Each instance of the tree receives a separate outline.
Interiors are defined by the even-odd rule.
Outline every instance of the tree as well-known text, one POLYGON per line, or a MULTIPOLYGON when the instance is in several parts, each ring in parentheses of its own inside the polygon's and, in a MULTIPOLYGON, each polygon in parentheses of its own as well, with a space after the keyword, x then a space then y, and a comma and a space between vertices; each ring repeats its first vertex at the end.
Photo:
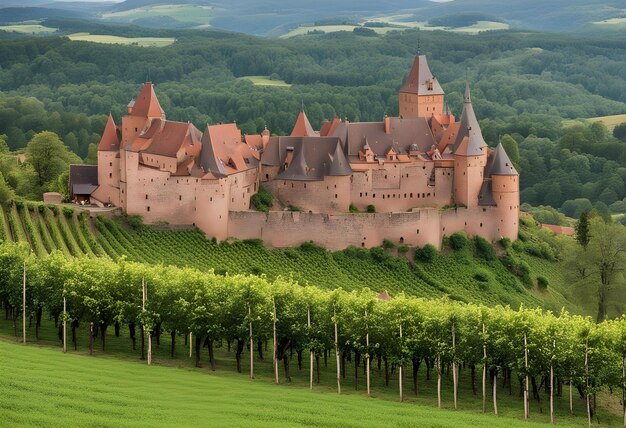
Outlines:
POLYGON ((514 165, 518 171, 521 169, 519 164, 520 160, 520 154, 518 145, 517 141, 507 134, 503 136, 501 142, 507 154, 514 165))
POLYGON ((87 156, 85 159, 85 163, 87 164, 96 165, 97 163, 97 145, 93 143, 90 143, 88 147, 87 156))
POLYGON ((593 293, 597 303, 597 323, 607 319, 607 308, 613 294, 624 287, 626 280, 624 273, 626 266, 626 229, 614 222, 605 222, 601 217, 593 217, 589 223, 589 239, 587 247, 579 246, 571 251, 569 255, 569 271, 573 272, 574 278, 588 291, 593 293))
POLYGON ((80 157, 70 152, 56 134, 48 131, 44 131, 34 136, 29 142, 26 148, 27 161, 34 169, 37 179, 38 185, 45 189, 51 183, 64 171, 68 168, 71 163, 81 163, 80 157))
POLYGON ((576 232, 576 239, 581 246, 586 249, 589 242, 590 238, 589 224, 590 216, 588 211, 583 211, 580 216, 575 228, 576 232))
POLYGON ((624 122, 614 127, 613 132, 613 136, 618 139, 621 140, 625 140, 626 138, 626 122, 624 122))

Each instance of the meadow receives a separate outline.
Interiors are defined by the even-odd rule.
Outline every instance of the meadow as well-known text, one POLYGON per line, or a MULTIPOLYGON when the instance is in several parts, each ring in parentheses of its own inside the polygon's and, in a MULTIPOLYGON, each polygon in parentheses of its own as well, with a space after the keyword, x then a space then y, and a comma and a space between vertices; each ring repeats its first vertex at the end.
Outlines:
POLYGON ((266 86, 287 87, 291 87, 292 85, 287 83, 283 80, 277 79, 271 79, 270 76, 245 76, 238 79, 251 81, 255 86, 266 86))
MULTIPOLYGON (((70 347, 67 354, 62 354, 52 322, 44 320, 38 341, 34 339, 33 328, 28 329, 28 345, 16 343, 12 335, 12 323, 0 318, 0 390, 0 411, 4 423, 13 426, 64 426, 71 425, 126 426, 241 426, 261 423, 265 426, 379 426, 383 425, 404 426, 523 426, 523 410, 515 379, 511 390, 501 387, 498 402, 499 416, 495 417, 489 400, 486 415, 481 414, 480 387, 476 396, 469 386, 469 369, 461 369, 458 409, 454 410, 452 399, 452 381, 450 372, 443 378, 443 409, 437 409, 436 374, 431 370, 429 380, 423 366, 419 374, 417 396, 411 388, 412 370, 405 368, 405 402, 398 403, 398 372, 393 372, 386 386, 383 369, 372 361, 372 399, 366 396, 363 375, 355 388, 353 378, 354 365, 348 361, 341 396, 336 394, 334 355, 328 357, 327 365, 321 362, 320 383, 309 390, 308 355, 303 356, 302 369, 297 369, 294 355, 290 384, 284 379, 280 365, 280 385, 273 385, 270 343, 263 360, 255 356, 255 380, 248 378, 248 357, 244 355, 241 374, 235 371, 234 351, 229 352, 225 343, 216 349, 216 371, 211 371, 205 351, 202 356, 204 368, 196 368, 182 337, 178 341, 175 359, 169 356, 169 340, 162 338, 161 345, 154 345, 153 366, 139 360, 139 350, 132 351, 127 330, 122 327, 119 338, 109 332, 106 353, 99 351, 97 345, 93 356, 88 356, 86 328, 79 328, 77 352, 70 347)), ((556 420, 559 426, 579 426, 586 421, 585 403, 574 391, 574 416, 569 415, 568 389, 565 385, 562 396, 555 399, 556 420)), ((620 426, 618 397, 602 393, 594 422, 604 426, 620 426)), ((549 423, 546 399, 540 402, 531 400, 530 421, 533 427, 549 423)))
POLYGON ((8 25, 0 26, 0 31, 14 32, 28 34, 42 34, 53 33, 57 31, 57 29, 48 27, 38 24, 17 24, 13 25, 8 25))
POLYGON ((99 43, 110 44, 131 45, 145 47, 161 47, 168 46, 174 43, 176 40, 175 38, 159 37, 125 37, 109 35, 93 35, 89 33, 73 33, 68 36, 69 39, 73 41, 81 41, 99 43))
POLYGON ((127 10, 110 12, 102 14, 102 20, 109 21, 131 23, 136 20, 143 20, 148 18, 167 17, 183 23, 195 26, 208 25, 213 17, 214 14, 212 6, 188 4, 156 4, 154 5, 149 5, 127 10))

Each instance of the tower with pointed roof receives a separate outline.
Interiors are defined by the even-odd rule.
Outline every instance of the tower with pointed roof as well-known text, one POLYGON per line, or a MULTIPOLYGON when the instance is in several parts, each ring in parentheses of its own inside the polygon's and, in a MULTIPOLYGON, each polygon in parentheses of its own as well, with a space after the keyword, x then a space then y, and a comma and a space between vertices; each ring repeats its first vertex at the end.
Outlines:
POLYGON ((99 187, 95 191, 93 196, 105 203, 115 205, 119 205, 120 183, 120 158, 119 154, 121 139, 121 133, 116 124, 110 113, 98 147, 98 179, 99 187))
POLYGON ((469 83, 466 83, 463 109, 460 124, 452 150, 454 159, 454 197, 455 203, 470 208, 478 206, 479 202, 479 195, 483 182, 483 177, 487 159, 487 145, 484 140, 477 120, 472 105, 469 83))
POLYGON ((404 84, 399 91, 399 112, 400 116, 405 118, 416 117, 430 117, 434 115, 444 115, 444 92, 437 79, 430 70, 425 55, 416 55, 411 69, 404 84))
POLYGON ((499 236, 512 237, 516 237, 518 232, 519 206, 519 175, 503 147, 501 142, 491 155, 489 163, 486 169, 486 174, 491 180, 491 184, 492 196, 497 208, 497 231, 499 236))

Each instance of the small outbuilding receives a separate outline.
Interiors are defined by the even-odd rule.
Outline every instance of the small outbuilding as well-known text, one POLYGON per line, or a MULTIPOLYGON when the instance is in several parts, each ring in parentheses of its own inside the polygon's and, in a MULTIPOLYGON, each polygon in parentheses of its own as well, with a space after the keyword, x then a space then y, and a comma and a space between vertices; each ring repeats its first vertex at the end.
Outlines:
POLYGON ((44 203, 49 204, 58 204, 62 203, 63 197, 60 193, 56 192, 47 192, 43 194, 43 199, 44 203))
POLYGON ((98 188, 98 169, 97 165, 70 165, 69 184, 69 188, 71 197, 74 202, 83 205, 90 203, 91 194, 98 188))

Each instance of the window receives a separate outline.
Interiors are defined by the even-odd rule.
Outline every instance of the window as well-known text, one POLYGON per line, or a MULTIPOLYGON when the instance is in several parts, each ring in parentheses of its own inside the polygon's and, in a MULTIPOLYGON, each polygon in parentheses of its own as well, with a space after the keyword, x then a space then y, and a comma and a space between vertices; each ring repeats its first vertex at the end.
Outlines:
POLYGON ((179 201, 183 200, 182 199, 182 195, 179 195, 179 201))
POLYGON ((109 178, 112 178, 112 173, 109 173, 109 178))
POLYGON ((148 200, 148 194, 146 194, 145 197, 146 200, 148 200))
POLYGON ((339 198, 338 197, 337 193, 336 195, 335 193, 335 199, 339 198))
POLYGON ((147 207, 147 212, 150 212, 150 206, 147 207))
POLYGON ((110 161, 109 166, 112 166, 112 162, 111 163, 110 161))

